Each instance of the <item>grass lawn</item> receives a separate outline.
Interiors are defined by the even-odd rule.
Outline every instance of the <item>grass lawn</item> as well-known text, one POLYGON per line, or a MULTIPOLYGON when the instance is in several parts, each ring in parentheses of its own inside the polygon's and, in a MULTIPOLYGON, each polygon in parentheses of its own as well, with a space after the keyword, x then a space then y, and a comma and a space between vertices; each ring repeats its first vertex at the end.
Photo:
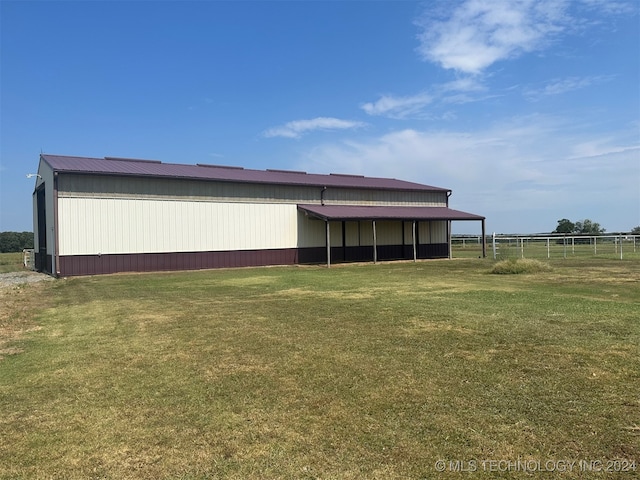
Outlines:
MULTIPOLYGON (((603 259, 551 260, 552 271, 523 275, 490 275, 491 260, 452 260, 325 267, 285 267, 74 278, 0 290, 0 333, 13 330, 11 343, 0 362, 0 478, 131 479, 280 478, 373 479, 463 478, 471 475, 451 472, 457 467, 477 469, 473 478, 531 478, 531 470, 576 461, 561 478, 607 478, 604 472, 588 472, 576 462, 586 461, 589 467, 634 470, 621 478, 632 478, 640 473, 640 262, 603 259), (520 472, 506 466, 481 461, 520 461, 520 472)), ((558 473, 537 473, 536 478, 558 478, 558 473)))
POLYGON ((23 264, 23 252, 13 252, 11 253, 0 253, 0 273, 14 272, 19 271, 24 271, 25 268, 23 264))

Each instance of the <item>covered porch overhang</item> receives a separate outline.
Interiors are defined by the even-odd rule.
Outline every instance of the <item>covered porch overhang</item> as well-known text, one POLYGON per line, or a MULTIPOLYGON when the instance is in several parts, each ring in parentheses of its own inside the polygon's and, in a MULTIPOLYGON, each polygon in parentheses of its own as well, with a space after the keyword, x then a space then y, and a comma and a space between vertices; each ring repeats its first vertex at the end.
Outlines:
POLYGON ((451 221, 480 221, 482 226, 482 256, 486 258, 485 227, 485 217, 452 209, 448 207, 378 206, 344 205, 319 205, 299 204, 297 209, 309 217, 324 221, 326 230, 327 266, 331 266, 330 221, 372 221, 373 235, 373 262, 377 263, 376 225, 376 221, 412 221, 412 234, 413 260, 417 261, 416 228, 417 221, 447 221, 447 238, 449 257, 451 257, 451 221))

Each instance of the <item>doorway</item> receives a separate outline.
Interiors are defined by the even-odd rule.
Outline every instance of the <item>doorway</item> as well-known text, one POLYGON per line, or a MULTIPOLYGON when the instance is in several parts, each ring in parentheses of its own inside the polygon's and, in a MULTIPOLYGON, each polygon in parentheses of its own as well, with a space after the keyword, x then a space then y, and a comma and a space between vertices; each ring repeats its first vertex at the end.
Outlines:
POLYGON ((51 268, 47 253, 47 233, 46 210, 45 189, 45 185, 43 182, 36 191, 38 241, 38 252, 36 253, 35 266, 37 271, 50 273, 51 268))

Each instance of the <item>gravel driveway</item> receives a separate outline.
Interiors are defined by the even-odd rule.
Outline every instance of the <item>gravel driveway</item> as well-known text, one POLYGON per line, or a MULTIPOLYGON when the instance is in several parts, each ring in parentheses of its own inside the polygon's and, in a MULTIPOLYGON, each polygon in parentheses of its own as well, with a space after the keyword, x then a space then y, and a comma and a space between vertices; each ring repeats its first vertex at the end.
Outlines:
POLYGON ((49 281, 55 279, 51 276, 46 274, 30 271, 24 271, 20 272, 0 273, 0 288, 8 287, 21 284, 38 282, 41 281, 49 281))

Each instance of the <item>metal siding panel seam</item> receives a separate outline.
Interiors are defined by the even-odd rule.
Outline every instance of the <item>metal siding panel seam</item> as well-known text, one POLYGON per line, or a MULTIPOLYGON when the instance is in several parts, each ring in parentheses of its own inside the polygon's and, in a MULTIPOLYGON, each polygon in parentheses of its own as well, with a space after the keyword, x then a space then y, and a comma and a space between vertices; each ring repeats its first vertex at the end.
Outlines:
POLYGON ((346 246, 357 246, 359 241, 358 230, 358 226, 357 222, 352 221, 348 221, 345 226, 346 236, 346 246))
POLYGON ((178 248, 178 251, 183 251, 188 250, 188 245, 195 245, 195 242, 192 241, 194 224, 194 215, 192 209, 186 207, 190 206, 185 202, 174 202, 176 219, 181 223, 182 227, 176 234, 178 238, 177 244, 178 248))
POLYGON ((75 219, 75 223, 84 223, 84 217, 83 212, 79 209, 79 204, 75 203, 70 199, 65 199, 67 204, 65 209, 66 215, 66 219, 67 224, 66 228, 67 234, 66 243, 69 249, 64 253, 72 255, 79 253, 78 245, 81 240, 79 233, 75 231, 72 219, 75 219))
POLYGON ((228 221, 233 227, 232 229, 234 233, 229 243, 225 248, 233 250, 237 248, 241 250, 247 249, 250 241, 249 236, 244 234, 246 229, 253 229, 255 227, 247 217, 246 212, 240 212, 241 209, 240 204, 232 204, 233 206, 228 209, 229 215, 228 221))
POLYGON ((202 250, 209 250, 208 246, 210 243, 210 239, 211 237, 209 232, 212 227, 213 220, 210 215, 208 208, 207 209, 208 205, 203 203, 200 207, 198 211, 198 219, 197 217, 198 226, 197 230, 199 233, 200 242, 199 245, 203 246, 202 250))
MULTIPOLYGON (((169 230, 165 240, 165 244, 160 251, 166 252, 169 251, 182 251, 182 246, 179 241, 179 233, 184 229, 185 225, 181 222, 179 222, 175 206, 176 206, 176 202, 164 201, 165 213, 161 226, 159 227, 163 230, 169 230)), ((188 219, 181 219, 188 221, 188 219)))
POLYGON ((89 236, 88 232, 91 232, 95 237, 96 233, 93 229, 93 225, 91 225, 91 219, 87 211, 89 207, 88 202, 75 203, 79 213, 79 221, 75 224, 73 224, 72 228, 75 234, 74 236, 77 240, 74 251, 81 254, 92 253, 90 254, 96 253, 93 247, 89 242, 89 236))
MULTIPOLYGON (((59 249, 60 255, 65 255, 70 249, 68 244, 69 240, 68 227, 68 208, 66 199, 60 197, 58 201, 59 203, 58 215, 59 241, 60 242, 59 249)), ((39 233, 37 230, 37 222, 34 222, 34 247, 35 251, 39 253, 39 241, 38 237, 39 233)))
POLYGON ((127 209, 127 202, 123 201, 120 201, 121 217, 123 220, 123 228, 121 231, 122 237, 120 253, 130 253, 132 250, 129 245, 136 245, 138 234, 138 229, 137 212, 133 205, 127 209))
POLYGON ((225 250, 233 249, 232 250, 243 248, 239 241, 240 234, 237 222, 233 221, 235 212, 231 211, 233 210, 230 204, 226 204, 223 206, 224 210, 224 216, 225 226, 223 231, 221 232, 224 236, 224 243, 222 244, 220 249, 225 250), (234 248, 235 245, 238 248, 234 248))
POLYGON ((118 215, 116 210, 118 206, 114 199, 109 199, 109 220, 107 229, 109 234, 109 244, 108 253, 118 253, 119 251, 117 243, 118 231, 121 230, 121 222, 118 221, 118 215))

